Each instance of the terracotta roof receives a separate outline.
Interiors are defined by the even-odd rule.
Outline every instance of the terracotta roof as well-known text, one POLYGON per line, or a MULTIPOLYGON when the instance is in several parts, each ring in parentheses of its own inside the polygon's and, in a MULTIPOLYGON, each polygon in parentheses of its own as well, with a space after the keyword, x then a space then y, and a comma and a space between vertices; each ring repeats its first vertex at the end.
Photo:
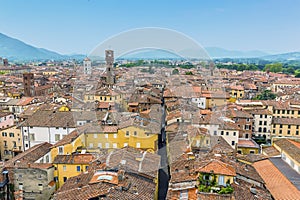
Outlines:
POLYGON ((255 141, 251 139, 240 138, 239 137, 237 146, 239 147, 254 148, 260 148, 260 147, 255 141))
POLYGON ((300 191, 279 171, 270 160, 263 160, 253 164, 254 167, 263 179, 266 184, 267 189, 271 192, 272 196, 276 199, 291 199, 289 200, 299 199, 300 195, 300 191))
POLYGON ((232 165, 231 166, 221 161, 217 160, 212 160, 207 164, 203 166, 198 169, 199 172, 211 173, 213 171, 214 174, 218 174, 232 176, 236 176, 236 172, 232 165))
POLYGON ((89 164, 92 160, 93 162, 94 156, 91 154, 74 154, 70 155, 57 155, 54 160, 53 163, 56 164, 89 164))
POLYGON ((69 144, 74 141, 77 137, 81 135, 81 134, 77 129, 73 131, 72 132, 65 136, 60 140, 56 143, 54 144, 52 148, 65 145, 65 144, 69 144))

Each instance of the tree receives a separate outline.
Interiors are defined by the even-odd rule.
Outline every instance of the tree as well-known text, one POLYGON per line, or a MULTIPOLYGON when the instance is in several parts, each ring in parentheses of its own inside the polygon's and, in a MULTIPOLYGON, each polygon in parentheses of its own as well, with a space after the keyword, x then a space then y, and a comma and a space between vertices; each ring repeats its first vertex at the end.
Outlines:
POLYGON ((266 64, 264 68, 264 71, 268 71, 276 73, 281 72, 282 72, 282 65, 283 67, 282 63, 273 63, 271 64, 266 64))
POLYGON ((264 90, 261 94, 257 95, 255 99, 260 100, 272 100, 276 98, 276 95, 269 90, 264 90))
POLYGON ((190 71, 186 72, 185 71, 185 75, 192 75, 194 74, 190 71))
POLYGON ((178 69, 174 69, 172 72, 172 74, 179 74, 179 70, 178 69))

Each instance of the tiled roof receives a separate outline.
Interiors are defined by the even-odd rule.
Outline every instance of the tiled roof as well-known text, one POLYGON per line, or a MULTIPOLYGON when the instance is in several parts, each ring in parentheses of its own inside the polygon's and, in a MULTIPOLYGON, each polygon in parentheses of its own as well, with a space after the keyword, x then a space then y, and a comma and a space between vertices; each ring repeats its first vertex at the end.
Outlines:
POLYGON ((90 183, 90 181, 95 173, 96 172, 87 172, 89 173, 79 175, 79 176, 69 178, 65 184, 55 193, 54 198, 56 199, 75 200, 73 199, 84 200, 88 200, 93 198, 108 199, 123 200, 136 199, 151 200, 155 198, 155 184, 153 181, 138 175, 134 173, 124 173, 125 179, 116 184, 112 184, 105 181, 98 181, 94 183, 90 183))
POLYGON ((300 143, 289 139, 280 139, 274 142, 276 148, 277 145, 280 149, 277 150, 281 151, 285 151, 286 153, 287 154, 295 160, 299 162, 300 162, 300 149, 299 145, 300 143))
POLYGON ((279 156, 280 154, 280 153, 274 146, 271 146, 267 147, 263 147, 262 152, 264 154, 271 157, 275 156, 279 156))
POLYGON ((260 148, 260 147, 254 140, 250 139, 243 138, 239 138, 238 141, 237 147, 241 147, 252 148, 260 148))
POLYGON ((254 167, 263 179, 266 184, 267 189, 271 192, 272 196, 276 199, 286 199, 290 200, 299 199, 300 195, 300 191, 279 171, 273 164, 270 160, 263 160, 253 164, 254 167))
POLYGON ((69 144, 74 141, 77 137, 81 135, 81 133, 77 130, 75 130, 73 131, 67 135, 63 137, 63 138, 56 143, 54 144, 52 148, 55 147, 62 146, 66 144, 69 144))
POLYGON ((75 121, 73 117, 73 112, 62 112, 44 111, 38 110, 24 122, 24 126, 43 127, 48 127, 46 126, 55 127, 76 127, 75 121))
POLYGON ((71 155, 57 155, 54 160, 53 163, 56 164, 88 164, 93 161, 94 157, 92 154, 73 154, 71 155))
POLYGON ((213 171, 214 174, 218 174, 232 176, 236 176, 236 171, 233 166, 231 166, 228 164, 218 160, 211 160, 210 162, 203 166, 198 169, 199 172, 211 173, 213 171))
POLYGON ((28 166, 28 163, 33 163, 40 158, 50 151, 50 149, 52 146, 52 145, 46 142, 39 144, 34 146, 30 148, 24 152, 19 154, 8 161, 4 164, 7 167, 15 167, 28 166))

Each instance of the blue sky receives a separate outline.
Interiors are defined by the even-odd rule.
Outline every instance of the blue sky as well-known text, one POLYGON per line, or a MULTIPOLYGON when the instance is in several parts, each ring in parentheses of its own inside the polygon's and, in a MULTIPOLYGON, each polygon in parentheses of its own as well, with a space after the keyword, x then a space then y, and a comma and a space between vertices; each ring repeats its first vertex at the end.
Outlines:
POLYGON ((270 52, 277 52, 300 51, 300 1, 294 0, 202 0, 87 0, 1 0, 0 22, 0 32, 7 35, 21 40, 32 45, 45 48, 66 54, 73 53, 80 53, 87 54, 98 44, 109 37, 129 29, 144 27, 160 27, 173 29, 186 34, 194 39, 204 46, 214 46, 232 50, 260 50, 270 52))

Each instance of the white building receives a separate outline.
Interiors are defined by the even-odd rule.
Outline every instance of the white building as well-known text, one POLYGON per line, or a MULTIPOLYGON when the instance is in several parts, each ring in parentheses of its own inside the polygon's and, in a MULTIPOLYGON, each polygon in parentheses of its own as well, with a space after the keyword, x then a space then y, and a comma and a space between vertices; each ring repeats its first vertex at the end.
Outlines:
POLYGON ((54 144, 70 133, 78 127, 90 122, 95 121, 95 113, 89 112, 68 112, 50 111, 38 110, 30 117, 19 125, 23 139, 23 145, 25 150, 35 145, 40 143, 47 142, 51 144, 54 144))

